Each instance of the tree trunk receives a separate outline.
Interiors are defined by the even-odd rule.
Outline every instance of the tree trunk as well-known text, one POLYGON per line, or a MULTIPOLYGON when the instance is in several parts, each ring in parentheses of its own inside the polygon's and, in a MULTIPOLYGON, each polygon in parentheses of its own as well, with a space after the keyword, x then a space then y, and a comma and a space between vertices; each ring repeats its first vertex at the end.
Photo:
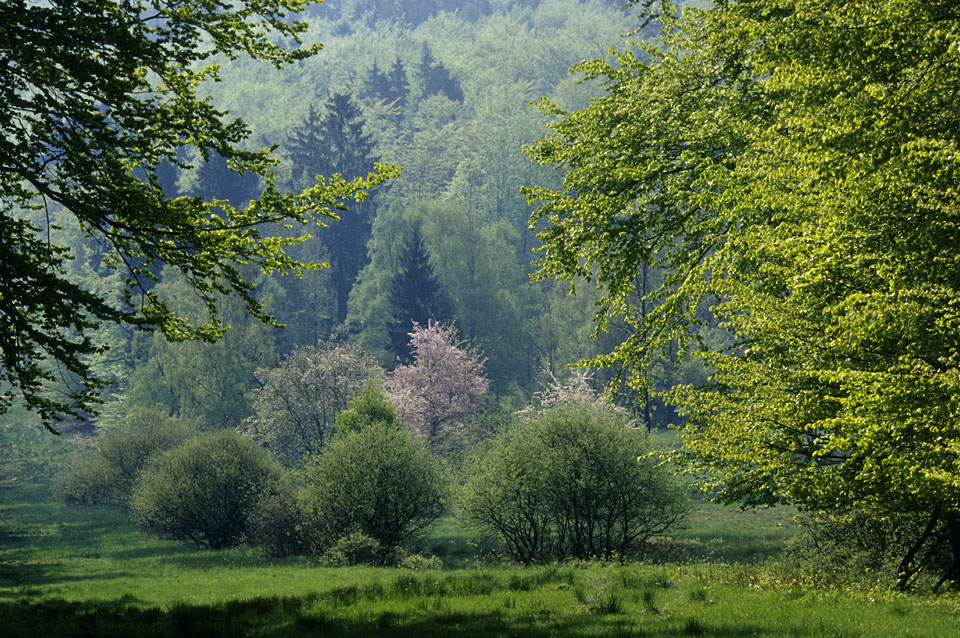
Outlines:
POLYGON ((933 511, 928 522, 919 538, 911 547, 900 563, 897 572, 898 576, 896 584, 896 587, 902 591, 906 589, 911 580, 919 571, 919 567, 914 567, 915 559, 917 554, 930 537, 933 532, 940 517, 941 507, 937 506, 933 511))
POLYGON ((936 593, 945 582, 950 581, 949 589, 955 587, 960 576, 960 514, 955 511, 949 511, 944 516, 947 527, 952 555, 952 560, 950 568, 944 574, 932 590, 936 593))

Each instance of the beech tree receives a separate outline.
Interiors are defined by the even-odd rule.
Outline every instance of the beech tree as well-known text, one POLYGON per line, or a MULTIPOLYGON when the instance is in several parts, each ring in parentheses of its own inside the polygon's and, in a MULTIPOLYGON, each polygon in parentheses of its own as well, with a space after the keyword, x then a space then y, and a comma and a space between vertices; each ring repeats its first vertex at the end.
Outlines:
POLYGON ((558 117, 550 135, 528 151, 535 160, 568 168, 562 188, 527 191, 542 202, 532 221, 544 224, 541 277, 592 277, 605 292, 596 321, 602 327, 615 317, 625 318, 635 329, 613 354, 596 362, 625 364, 635 371, 632 382, 642 389, 645 369, 674 342, 690 348, 689 327, 706 304, 740 342, 734 351, 703 354, 716 371, 709 386, 678 388, 672 396, 688 412, 682 456, 726 500, 751 505, 789 503, 828 514, 914 512, 928 520, 899 564, 899 584, 905 587, 941 545, 951 547, 956 559, 941 581, 960 579, 960 329, 960 207, 957 196, 960 131, 960 7, 948 0, 784 1, 726 0, 708 9, 661 13, 663 36, 645 48, 645 58, 623 51, 613 65, 594 60, 577 68, 606 85, 606 94, 581 112, 567 113, 545 102, 543 108, 558 117), (644 296, 659 303, 644 317, 629 300, 643 263, 670 267, 662 287, 644 296))
POLYGON ((90 335, 102 321, 115 321, 156 328, 170 339, 214 340, 224 332, 215 303, 221 292, 239 294, 253 315, 271 321, 240 268, 247 263, 265 272, 297 272, 310 266, 289 257, 283 250, 300 239, 271 232, 278 225, 322 222, 346 198, 363 199, 364 188, 379 182, 394 169, 350 182, 340 179, 321 181, 299 193, 281 193, 273 184, 270 152, 243 149, 250 129, 198 95, 202 82, 217 78, 218 67, 208 62, 218 54, 232 59, 245 54, 279 66, 314 55, 319 45, 288 51, 274 42, 298 42, 307 24, 288 18, 308 5, 308 0, 270 0, 224 4, 187 0, 78 0, 71 2, 12 0, 0 4, 0 112, 0 382, 14 389, 0 392, 0 412, 19 399, 46 419, 90 408, 103 385, 85 358, 106 348, 90 335), (262 194, 241 209, 222 199, 166 196, 156 171, 166 161, 185 170, 183 147, 193 147, 201 160, 220 157, 236 172, 257 174, 267 182, 262 194), (64 273, 72 249, 49 242, 51 208, 69 211, 81 228, 109 248, 109 263, 127 274, 124 303, 110 304, 64 273), (209 310, 209 320, 194 326, 173 311, 149 289, 163 263, 181 271, 209 310), (43 395, 42 384, 55 378, 46 362, 53 361, 82 381, 82 386, 65 399, 43 395))
POLYGON ((449 436, 463 436, 471 418, 480 412, 489 384, 483 372, 483 359, 479 354, 457 346, 457 329, 431 322, 424 326, 414 324, 413 331, 409 333, 411 348, 414 354, 414 364, 407 366, 400 366, 391 373, 385 383, 388 398, 395 405, 405 427, 432 443, 438 443, 449 436))

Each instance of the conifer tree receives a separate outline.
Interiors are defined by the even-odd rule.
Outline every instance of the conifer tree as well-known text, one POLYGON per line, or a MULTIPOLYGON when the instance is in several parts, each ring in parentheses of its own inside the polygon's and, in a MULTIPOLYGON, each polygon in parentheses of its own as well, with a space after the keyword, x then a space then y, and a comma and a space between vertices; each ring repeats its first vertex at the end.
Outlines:
POLYGON ((360 96, 363 100, 372 101, 379 100, 386 104, 393 105, 400 111, 405 107, 409 88, 406 70, 399 58, 396 58, 389 70, 381 71, 376 60, 364 81, 360 96))
POLYGON ((451 304, 433 270, 418 226, 414 226, 411 236, 402 255, 396 274, 390 282, 388 293, 392 314, 387 320, 388 348, 399 362, 406 364, 412 361, 409 350, 410 332, 415 324, 428 325, 431 321, 449 323, 452 318, 451 304))
POLYGON ((417 70, 422 83, 423 97, 427 97, 437 94, 442 94, 454 102, 463 102, 464 96, 459 80, 453 77, 448 69, 441 63, 435 60, 428 45, 424 43, 422 49, 422 59, 417 70))
MULTIPOLYGON (((341 174, 347 181, 362 176, 373 169, 375 158, 372 141, 363 131, 365 122, 359 107, 349 94, 336 93, 326 102, 323 113, 318 112, 311 106, 302 124, 293 130, 287 140, 287 149, 294 166, 294 180, 313 180, 315 175, 341 174)), ((331 267, 330 282, 336 307, 335 323, 342 323, 346 317, 347 299, 358 273, 367 262, 366 244, 370 237, 372 204, 369 200, 364 203, 356 203, 350 209, 338 212, 339 219, 329 222, 329 227, 322 235, 322 241, 331 267)))

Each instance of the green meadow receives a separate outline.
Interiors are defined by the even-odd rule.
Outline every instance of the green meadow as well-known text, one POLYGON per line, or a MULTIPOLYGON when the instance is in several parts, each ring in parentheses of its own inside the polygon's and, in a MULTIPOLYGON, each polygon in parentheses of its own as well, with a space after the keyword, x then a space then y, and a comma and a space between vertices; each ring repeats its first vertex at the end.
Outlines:
POLYGON ((0 623, 4 636, 504 636, 795 637, 952 637, 960 635, 960 598, 953 595, 894 594, 881 583, 819 579, 814 570, 793 565, 784 549, 795 532, 790 510, 746 511, 701 503, 683 533, 654 549, 655 561, 605 565, 594 563, 523 567, 497 561, 493 546, 479 542, 453 520, 442 521, 425 541, 423 550, 444 560, 443 570, 358 567, 328 568, 301 558, 269 560, 252 547, 213 551, 158 539, 132 528, 123 510, 111 507, 69 507, 59 504, 46 486, 7 484, 0 489, 0 623))

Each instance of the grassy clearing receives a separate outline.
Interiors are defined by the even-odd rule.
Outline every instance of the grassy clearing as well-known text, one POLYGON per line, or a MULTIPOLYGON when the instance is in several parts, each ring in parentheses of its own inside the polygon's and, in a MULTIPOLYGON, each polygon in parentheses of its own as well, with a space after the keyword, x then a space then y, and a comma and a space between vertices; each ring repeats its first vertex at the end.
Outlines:
POLYGON ((960 635, 960 599, 899 596, 879 590, 864 594, 812 585, 791 568, 771 563, 736 562, 738 538, 747 542, 754 527, 761 547, 782 532, 773 513, 762 513, 767 519, 741 519, 738 511, 704 506, 687 535, 688 549, 716 545, 717 560, 687 560, 685 564, 571 565, 524 568, 492 564, 475 558, 479 546, 451 522, 437 530, 426 549, 443 548, 448 567, 441 571, 363 568, 320 568, 303 559, 265 560, 253 549, 206 551, 152 538, 131 528, 122 512, 113 508, 68 508, 55 503, 43 486, 0 487, 0 626, 5 636, 61 635, 66 636, 302 636, 318 634, 348 636, 595 636, 838 637, 911 636, 935 638, 960 635))

